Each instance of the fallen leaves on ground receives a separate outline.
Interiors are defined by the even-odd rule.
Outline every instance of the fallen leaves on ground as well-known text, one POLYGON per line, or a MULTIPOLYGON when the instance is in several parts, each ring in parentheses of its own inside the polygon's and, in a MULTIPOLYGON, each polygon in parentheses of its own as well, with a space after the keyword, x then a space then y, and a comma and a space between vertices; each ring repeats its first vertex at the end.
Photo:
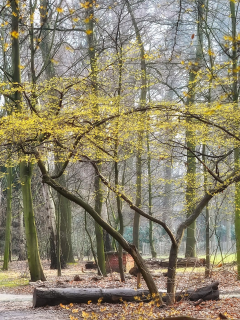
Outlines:
MULTIPOLYGON (((89 304, 73 304, 64 308, 60 306, 52 307, 45 307, 44 310, 56 310, 56 312, 62 312, 72 319, 97 319, 101 320, 108 319, 114 319, 118 320, 123 319, 147 319, 151 320, 161 317, 183 315, 206 319, 207 318, 220 319, 219 315, 223 315, 231 319, 239 317, 240 303, 240 298, 229 297, 227 295, 226 298, 218 301, 205 301, 195 307, 191 301, 182 301, 177 303, 173 306, 160 309, 154 306, 150 303, 128 303, 116 304, 102 303, 94 304, 90 302, 89 304)), ((96 288, 117 288, 121 287, 130 288, 136 288, 137 282, 135 277, 128 275, 125 283, 121 282, 118 273, 113 273, 103 278, 98 276, 95 270, 85 271, 83 262, 69 265, 67 269, 62 270, 62 277, 57 277, 57 270, 50 270, 49 261, 43 261, 43 267, 47 278, 46 282, 39 281, 35 282, 31 282, 27 285, 18 285, 14 287, 3 286, 8 280, 8 274, 13 282, 15 278, 18 284, 20 279, 27 279, 28 273, 27 262, 13 261, 8 272, 4 271, 0 271, 0 293, 25 294, 32 294, 35 287, 55 287, 96 288)), ((205 286, 211 282, 218 280, 220 292, 231 293, 235 292, 240 294, 240 284, 237 278, 235 266, 231 265, 226 267, 216 268, 212 273, 211 278, 205 279, 203 272, 199 272, 197 267, 190 272, 188 268, 185 272, 181 272, 177 274, 177 289, 181 290, 205 286)), ((166 277, 161 276, 162 270, 155 270, 158 274, 154 278, 158 288, 162 290, 166 289, 166 277)), ((146 285, 142 279, 142 288, 146 288, 146 285)), ((5 306, 9 309, 9 303, 5 306)), ((19 304, 17 308, 19 311, 19 304)))

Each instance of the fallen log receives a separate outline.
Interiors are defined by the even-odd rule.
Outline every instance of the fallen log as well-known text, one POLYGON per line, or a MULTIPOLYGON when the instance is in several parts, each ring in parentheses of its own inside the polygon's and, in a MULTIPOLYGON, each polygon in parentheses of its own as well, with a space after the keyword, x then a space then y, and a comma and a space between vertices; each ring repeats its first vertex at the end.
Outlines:
POLYGON ((220 282, 216 281, 207 286, 199 288, 200 289, 194 290, 187 290, 185 297, 187 294, 187 298, 188 298, 192 301, 197 301, 201 299, 204 300, 218 300, 219 298, 219 288, 218 290, 219 283, 220 282))
MULTIPOLYGON (((98 302, 99 298, 103 302, 115 303, 122 301, 150 301, 150 295, 148 290, 140 289, 136 290, 127 288, 105 289, 97 288, 44 288, 35 288, 33 295, 33 307, 40 307, 48 305, 54 305, 74 303, 86 303, 89 301, 94 302, 98 302)), ((176 300, 178 301, 182 299, 189 299, 193 301, 198 301, 199 299, 206 300, 219 300, 219 292, 218 288, 219 282, 214 282, 214 283, 196 290, 189 290, 182 292, 176 292, 176 300)), ((163 296, 163 301, 166 301, 166 292, 160 291, 159 289, 159 293, 163 296)))
MULTIPOLYGON (((195 267, 204 266, 206 263, 205 258, 201 258, 203 259, 188 257, 190 258, 178 258, 177 261, 177 266, 178 268, 191 267, 195 267)), ((149 260, 145 260, 145 261, 147 265, 148 266, 157 268, 156 267, 168 268, 169 264, 169 261, 167 260, 151 259, 147 259, 149 260)))
POLYGON ((97 269, 98 268, 95 262, 91 261, 89 261, 85 264, 85 268, 88 269, 97 269))
POLYGON ((149 300, 150 296, 148 297, 150 291, 141 289, 139 290, 125 288, 123 289, 119 288, 115 289, 87 288, 35 288, 33 295, 33 307, 40 307, 48 305, 51 306, 62 304, 77 303, 86 303, 89 301, 94 302, 98 302, 100 298, 102 302, 106 302, 115 303, 121 301, 135 301, 137 296, 137 298, 142 301, 146 301, 149 300))

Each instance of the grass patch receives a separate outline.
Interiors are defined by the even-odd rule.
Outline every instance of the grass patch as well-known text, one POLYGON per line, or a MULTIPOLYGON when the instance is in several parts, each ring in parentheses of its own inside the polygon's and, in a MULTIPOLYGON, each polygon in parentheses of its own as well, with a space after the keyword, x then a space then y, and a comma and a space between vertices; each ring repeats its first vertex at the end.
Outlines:
POLYGON ((23 277, 22 276, 20 272, 19 272, 0 270, 0 287, 12 287, 23 286, 29 284, 29 278, 23 277))
POLYGON ((0 280, 0 287, 12 287, 25 286, 29 284, 29 279, 19 278, 21 279, 10 279, 0 280))

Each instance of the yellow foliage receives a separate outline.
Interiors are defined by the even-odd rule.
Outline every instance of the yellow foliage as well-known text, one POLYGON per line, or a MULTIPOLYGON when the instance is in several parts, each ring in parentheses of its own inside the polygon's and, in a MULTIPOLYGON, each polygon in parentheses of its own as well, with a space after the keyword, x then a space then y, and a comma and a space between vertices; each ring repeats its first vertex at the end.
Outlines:
POLYGON ((63 13, 64 11, 64 9, 60 7, 57 7, 56 10, 58 13, 63 13))
POLYGON ((17 39, 19 37, 19 33, 17 31, 13 31, 12 33, 11 31, 11 35, 12 37, 17 39))

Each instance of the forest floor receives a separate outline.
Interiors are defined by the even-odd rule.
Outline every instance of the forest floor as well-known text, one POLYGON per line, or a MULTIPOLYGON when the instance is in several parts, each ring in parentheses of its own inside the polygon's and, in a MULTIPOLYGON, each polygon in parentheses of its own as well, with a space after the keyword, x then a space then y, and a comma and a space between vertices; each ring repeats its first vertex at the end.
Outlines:
MULTIPOLYGON (((186 315, 198 318, 221 319, 223 315, 230 319, 238 318, 240 314, 240 282, 237 280, 236 267, 230 263, 219 268, 214 268, 210 278, 204 279, 204 268, 193 268, 179 269, 177 275, 177 289, 181 290, 193 288, 198 288, 218 280, 220 283, 219 288, 221 297, 225 297, 217 301, 206 301, 195 307, 191 301, 181 301, 170 307, 158 308, 149 303, 95 304, 90 301, 86 304, 76 304, 65 306, 46 307, 33 309, 29 296, 21 301, 15 298, 14 301, 0 301, 0 320, 15 319, 24 320, 33 319, 57 319, 61 320, 68 319, 114 319, 118 320, 123 319, 155 319, 161 317, 182 315, 186 315)), ((39 281, 35 283, 29 282, 29 276, 27 262, 13 261, 10 265, 9 271, 0 271, 0 296, 4 294, 25 295, 32 295, 34 288, 39 286, 50 287, 111 288, 136 288, 136 278, 127 274, 125 283, 121 282, 118 273, 113 273, 104 278, 98 277, 96 270, 85 270, 83 262, 69 265, 67 269, 62 270, 62 276, 58 278, 56 270, 49 270, 49 261, 43 261, 44 272, 47 278, 46 282, 39 281), (74 275, 79 275, 81 281, 74 281, 74 275)), ((166 289, 166 277, 160 275, 163 270, 152 270, 152 274, 156 273, 155 281, 159 289, 163 290, 166 289)), ((146 288, 144 281, 141 288, 146 288)))

